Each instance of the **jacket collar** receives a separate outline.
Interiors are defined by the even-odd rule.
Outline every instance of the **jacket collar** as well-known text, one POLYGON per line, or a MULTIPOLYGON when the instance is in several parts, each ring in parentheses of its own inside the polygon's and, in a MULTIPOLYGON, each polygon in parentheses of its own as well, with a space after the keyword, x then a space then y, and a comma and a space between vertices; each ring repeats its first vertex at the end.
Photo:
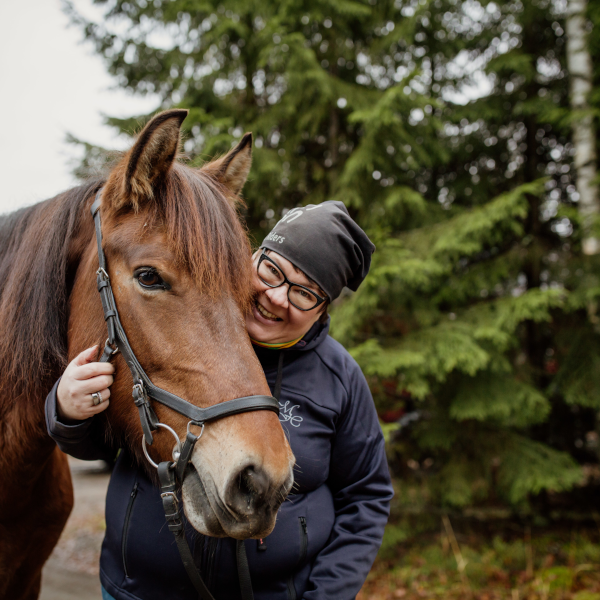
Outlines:
POLYGON ((283 350, 267 348, 253 345, 256 354, 264 368, 270 370, 272 366, 276 366, 280 352, 286 353, 286 357, 285 362, 293 361, 295 357, 299 357, 300 353, 309 351, 314 349, 326 340, 329 331, 330 321, 330 316, 324 324, 317 321, 298 343, 291 347, 283 350))
POLYGON ((328 334, 330 325, 330 318, 329 315, 325 324, 318 322, 314 323, 310 330, 304 335, 302 339, 289 349, 291 351, 306 351, 314 349, 322 343, 326 338, 328 334))

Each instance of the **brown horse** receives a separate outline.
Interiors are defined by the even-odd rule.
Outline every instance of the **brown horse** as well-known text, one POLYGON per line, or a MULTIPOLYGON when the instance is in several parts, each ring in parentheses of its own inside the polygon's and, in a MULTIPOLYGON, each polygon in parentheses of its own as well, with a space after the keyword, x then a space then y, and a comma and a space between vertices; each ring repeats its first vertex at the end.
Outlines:
MULTIPOLYGON (((144 128, 133 147, 117 163, 106 180, 95 181, 8 216, 0 224, 0 468, 0 598, 14 600, 38 598, 42 567, 57 541, 72 507, 72 487, 66 459, 46 433, 43 404, 47 393, 70 359, 89 345, 103 344, 107 334, 94 277, 98 264, 90 206, 98 189, 103 188, 101 212, 104 248, 120 318, 136 356, 154 383, 203 408, 240 396, 271 394, 246 332, 243 315, 251 299, 251 259, 247 236, 239 221, 236 206, 251 164, 251 136, 247 134, 232 152, 198 170, 177 162, 181 124, 188 111, 172 110, 155 116, 144 128)), ((263 537, 272 529, 279 505, 291 487, 293 456, 276 414, 263 410, 227 417, 209 424, 195 449, 183 486, 184 509, 192 525, 203 534, 238 538, 263 537)), ((142 454, 140 421, 131 397, 132 375, 118 354, 110 407, 100 415, 108 443, 127 448, 143 467, 153 471, 142 454)), ((160 421, 171 426, 184 439, 188 419, 162 405, 152 403, 160 421)), ((173 436, 161 429, 149 451, 156 462, 171 459, 173 436)))

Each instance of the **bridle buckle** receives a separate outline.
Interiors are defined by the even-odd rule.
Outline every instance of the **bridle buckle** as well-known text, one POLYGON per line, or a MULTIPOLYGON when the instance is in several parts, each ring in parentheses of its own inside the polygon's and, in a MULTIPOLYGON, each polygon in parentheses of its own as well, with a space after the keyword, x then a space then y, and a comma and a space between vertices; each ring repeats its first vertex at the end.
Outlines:
POLYGON ((109 275, 103 267, 100 267, 96 272, 97 275, 102 275, 105 279, 105 280, 109 281, 110 279, 109 275))
POLYGON ((171 491, 161 492, 161 497, 163 505, 163 508, 165 512, 165 516, 168 521, 177 521, 180 519, 179 510, 179 503, 175 492, 171 491))
POLYGON ((204 431, 205 425, 205 423, 203 422, 190 420, 187 425, 187 433, 189 434, 191 433, 190 428, 191 425, 193 425, 201 427, 200 435, 196 436, 197 440, 196 441, 200 439, 202 436, 204 431))
POLYGON ((163 492, 161 493, 161 497, 162 499, 166 499, 171 498, 172 502, 177 506, 178 504, 178 500, 176 495, 174 491, 169 491, 167 492, 163 492))
POLYGON ((134 399, 134 405, 138 406, 145 403, 147 400, 147 394, 144 386, 141 382, 133 385, 132 391, 132 395, 134 399))

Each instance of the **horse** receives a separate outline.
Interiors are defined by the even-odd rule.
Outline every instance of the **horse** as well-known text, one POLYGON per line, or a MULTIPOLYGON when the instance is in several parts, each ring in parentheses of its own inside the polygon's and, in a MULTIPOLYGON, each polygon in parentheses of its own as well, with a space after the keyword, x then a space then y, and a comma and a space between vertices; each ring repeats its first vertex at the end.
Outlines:
MULTIPOLYGON (((251 253, 247 234, 239 218, 240 193, 251 166, 252 135, 247 133, 232 151, 198 169, 185 165, 179 155, 181 127, 188 111, 176 109, 158 114, 147 123, 128 152, 119 156, 106 178, 96 179, 0 220, 0 319, 2 334, 0 360, 0 599, 29 600, 39 597, 42 567, 56 544, 72 508, 73 494, 67 459, 47 434, 44 415, 45 397, 70 360, 87 347, 105 344, 106 327, 96 285, 98 257, 90 207, 100 189, 103 247, 120 319, 134 353, 153 383, 203 408, 238 397, 271 393, 245 330, 244 314, 252 299, 251 253)), ((227 417, 207 424, 200 443, 196 444, 182 484, 183 506, 189 522, 201 534, 236 538, 263 537, 273 529, 277 510, 292 486, 294 459, 277 415, 265 409, 227 417)), ((116 371, 108 409, 93 418, 101 420, 107 443, 126 448, 155 481, 157 476, 143 455, 140 419, 131 397, 132 377, 121 355, 115 354, 116 371)), ((169 432, 159 428, 148 452, 156 463, 171 460, 173 439, 169 432)), ((184 439, 188 419, 163 405, 152 402, 157 417, 184 439)))

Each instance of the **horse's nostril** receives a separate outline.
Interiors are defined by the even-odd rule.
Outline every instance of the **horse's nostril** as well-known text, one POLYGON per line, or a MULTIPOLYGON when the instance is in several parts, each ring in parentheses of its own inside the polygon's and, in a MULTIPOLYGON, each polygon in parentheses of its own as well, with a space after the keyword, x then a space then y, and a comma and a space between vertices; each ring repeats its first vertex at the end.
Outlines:
POLYGON ((236 477, 232 479, 227 492, 227 504, 233 509, 238 512, 245 513, 252 511, 256 503, 262 502, 266 497, 270 487, 269 478, 263 470, 250 465, 240 470, 236 477))
POLYGON ((263 497, 267 492, 269 488, 269 482, 266 475, 262 469, 257 470, 253 467, 249 466, 240 473, 240 483, 241 481, 240 489, 246 488, 249 492, 258 497, 263 497))

